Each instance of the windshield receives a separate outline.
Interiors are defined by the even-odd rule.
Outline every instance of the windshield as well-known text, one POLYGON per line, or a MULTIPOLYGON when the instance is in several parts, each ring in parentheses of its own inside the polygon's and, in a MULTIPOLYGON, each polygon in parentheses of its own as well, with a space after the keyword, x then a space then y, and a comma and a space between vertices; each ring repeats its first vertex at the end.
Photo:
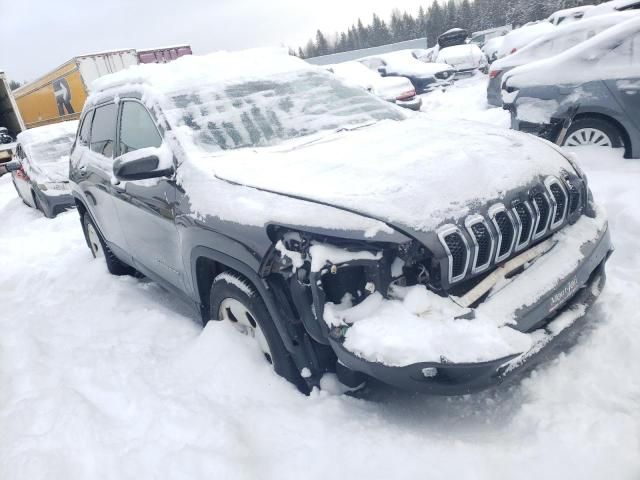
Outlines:
POLYGON ((75 133, 74 135, 69 135, 44 142, 40 142, 29 145, 30 156, 30 160, 38 165, 43 164, 48 164, 60 161, 65 157, 69 155, 71 147, 75 137, 75 133))
POLYGON ((400 109, 357 88, 345 85, 328 72, 304 70, 255 80, 247 80, 225 84, 204 85, 171 95, 168 106, 163 107, 168 120, 183 133, 189 135, 196 146, 208 152, 248 147, 271 146, 293 139, 324 131, 330 131, 367 125, 384 119, 399 120, 406 118, 400 109))

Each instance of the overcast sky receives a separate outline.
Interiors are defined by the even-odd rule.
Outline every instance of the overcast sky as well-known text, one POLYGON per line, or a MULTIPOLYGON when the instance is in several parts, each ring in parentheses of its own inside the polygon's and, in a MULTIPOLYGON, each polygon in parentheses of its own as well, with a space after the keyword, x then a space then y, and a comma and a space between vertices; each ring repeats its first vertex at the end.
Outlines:
POLYGON ((189 42, 197 55, 221 49, 233 50, 251 47, 284 44, 297 47, 304 44, 319 28, 326 32, 342 30, 361 17, 368 22, 374 11, 386 18, 394 7, 416 13, 420 5, 428 5, 430 0, 175 0, 95 0, 2 0, 2 27, 0 34, 0 66, 13 80, 33 80, 78 54, 122 48, 144 48, 189 42))

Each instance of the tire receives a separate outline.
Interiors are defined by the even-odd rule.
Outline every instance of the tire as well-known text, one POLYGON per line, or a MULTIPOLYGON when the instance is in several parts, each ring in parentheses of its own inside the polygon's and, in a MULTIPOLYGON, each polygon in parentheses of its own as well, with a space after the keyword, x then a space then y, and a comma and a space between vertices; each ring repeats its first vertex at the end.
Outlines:
POLYGON ((300 375, 277 330, 270 314, 262 298, 249 281, 242 276, 234 272, 224 272, 216 276, 213 281, 210 293, 210 318, 214 320, 229 321, 241 332, 254 338, 266 361, 271 363, 276 373, 295 385, 302 393, 309 394, 309 388, 300 375))
POLYGON ((48 213, 47 212, 40 200, 38 196, 33 189, 32 191, 31 191, 35 206, 35 208, 39 211, 47 218, 54 218, 54 216, 48 213))
POLYGON ((82 222, 85 238, 94 258, 104 257, 109 273, 119 276, 126 275, 135 275, 136 271, 131 267, 120 261, 107 246, 99 231, 95 225, 89 214, 85 212, 82 215, 82 222))
POLYGON ((621 148, 625 147, 624 139, 618 127, 606 120, 594 117, 582 117, 573 122, 568 130, 563 142, 563 146, 572 146, 593 145, 614 148, 621 148))

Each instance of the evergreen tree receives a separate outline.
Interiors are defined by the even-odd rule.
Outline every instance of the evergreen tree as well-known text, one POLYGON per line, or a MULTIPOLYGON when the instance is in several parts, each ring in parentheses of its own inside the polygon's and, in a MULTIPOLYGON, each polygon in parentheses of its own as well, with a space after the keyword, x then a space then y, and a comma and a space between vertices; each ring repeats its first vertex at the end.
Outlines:
POLYGON ((472 8, 471 4, 469 0, 462 0, 459 8, 458 15, 458 23, 460 27, 470 30, 473 26, 473 15, 472 8))
POLYGON ((311 58, 317 56, 316 46, 312 40, 309 40, 305 48, 304 53, 304 58, 311 58))
POLYGON ((415 34, 416 38, 420 38, 426 36, 427 21, 427 17, 424 8, 420 6, 416 23, 416 27, 415 34))
POLYGON ((459 26, 457 22, 457 5, 455 0, 448 0, 446 7, 444 10, 444 25, 445 31, 452 28, 459 26))
POLYGON ((357 27, 358 49, 370 47, 369 32, 367 28, 365 28, 360 18, 358 18, 357 23, 357 27))
POLYGON ((438 36, 445 31, 445 20, 443 11, 437 0, 435 0, 428 9, 427 16, 427 42, 429 46, 433 46, 436 44, 438 36))
POLYGON ((319 30, 317 30, 315 48, 316 46, 316 56, 329 55, 329 45, 327 40, 323 33, 319 30))
POLYGON ((298 48, 297 56, 300 58, 305 58, 305 55, 301 47, 298 48))

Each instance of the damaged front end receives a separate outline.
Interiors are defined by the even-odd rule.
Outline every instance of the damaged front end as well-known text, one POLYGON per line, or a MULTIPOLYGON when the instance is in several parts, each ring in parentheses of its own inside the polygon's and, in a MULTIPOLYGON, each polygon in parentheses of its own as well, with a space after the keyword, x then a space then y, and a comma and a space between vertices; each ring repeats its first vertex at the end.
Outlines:
POLYGON ((422 285, 427 286, 440 267, 430 252, 416 241, 398 234, 395 242, 346 239, 275 227, 270 233, 274 246, 263 268, 264 273, 280 275, 285 278, 293 303, 308 334, 317 342, 328 345, 332 327, 338 329, 340 325, 332 325, 325 314, 327 305, 347 304, 353 308, 373 294, 380 295, 385 298, 392 298, 393 286, 422 285))

